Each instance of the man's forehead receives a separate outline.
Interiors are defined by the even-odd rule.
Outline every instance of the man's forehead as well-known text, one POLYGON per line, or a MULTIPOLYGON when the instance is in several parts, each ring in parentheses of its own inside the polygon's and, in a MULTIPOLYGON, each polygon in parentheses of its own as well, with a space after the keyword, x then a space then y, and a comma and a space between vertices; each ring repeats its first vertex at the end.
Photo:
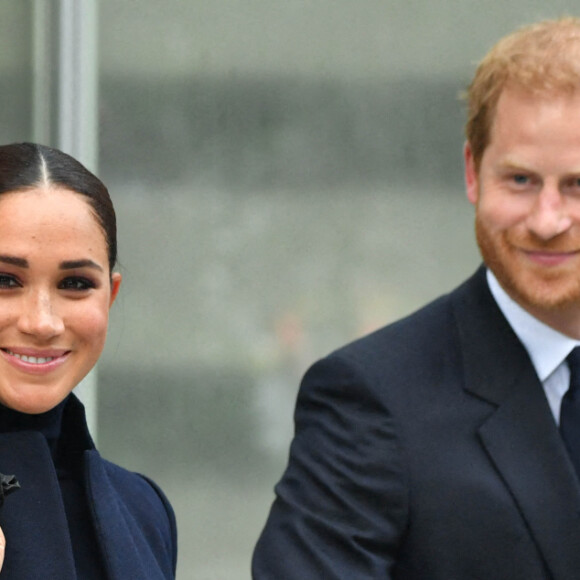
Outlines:
POLYGON ((580 112, 580 87, 576 90, 552 90, 530 89, 511 83, 504 88, 500 94, 495 109, 490 125, 490 136, 492 135, 497 124, 498 119, 515 121, 520 113, 528 112, 531 110, 536 110, 539 118, 540 112, 550 109, 559 108, 563 106, 577 108, 580 112))

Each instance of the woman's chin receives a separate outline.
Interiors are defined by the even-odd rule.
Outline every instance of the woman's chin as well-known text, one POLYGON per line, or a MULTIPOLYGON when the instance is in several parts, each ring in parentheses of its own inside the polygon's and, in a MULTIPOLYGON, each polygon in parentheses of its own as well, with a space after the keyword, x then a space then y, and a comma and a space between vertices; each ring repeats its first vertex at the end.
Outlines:
POLYGON ((45 396, 39 397, 38 394, 29 394, 25 396, 16 396, 4 397, 0 396, 0 404, 15 411, 26 414, 37 415, 45 413, 51 410, 64 400, 66 396, 45 396))

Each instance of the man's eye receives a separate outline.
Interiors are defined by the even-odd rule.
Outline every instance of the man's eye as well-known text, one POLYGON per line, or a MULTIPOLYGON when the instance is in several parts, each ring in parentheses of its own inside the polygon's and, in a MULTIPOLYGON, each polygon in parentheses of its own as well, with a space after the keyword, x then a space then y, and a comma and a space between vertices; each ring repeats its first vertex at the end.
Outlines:
POLYGON ((59 289, 66 290, 84 291, 95 287, 95 285, 92 281, 85 278, 79 277, 68 277, 63 280, 59 285, 59 289))
POLYGON ((4 274, 0 274, 0 289, 3 288, 15 288, 20 287, 20 285, 16 278, 10 275, 4 274))
POLYGON ((580 190, 580 178, 576 177, 571 177, 565 181, 562 185, 564 190, 569 193, 575 195, 573 196, 578 197, 580 190))
POLYGON ((513 181, 518 185, 522 185, 526 184, 530 181, 529 180, 528 176, 521 174, 517 174, 513 176, 513 181))

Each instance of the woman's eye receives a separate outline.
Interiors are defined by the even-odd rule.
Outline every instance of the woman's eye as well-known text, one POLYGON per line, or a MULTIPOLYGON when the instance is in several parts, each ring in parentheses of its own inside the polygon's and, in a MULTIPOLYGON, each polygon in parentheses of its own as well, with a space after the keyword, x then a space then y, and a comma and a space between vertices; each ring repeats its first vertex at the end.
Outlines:
POLYGON ((13 288, 21 287, 18 280, 13 276, 5 274, 0 274, 0 289, 13 288))
POLYGON ((90 280, 80 277, 68 277, 63 280, 59 285, 59 289, 66 290, 83 291, 95 288, 95 284, 90 280))

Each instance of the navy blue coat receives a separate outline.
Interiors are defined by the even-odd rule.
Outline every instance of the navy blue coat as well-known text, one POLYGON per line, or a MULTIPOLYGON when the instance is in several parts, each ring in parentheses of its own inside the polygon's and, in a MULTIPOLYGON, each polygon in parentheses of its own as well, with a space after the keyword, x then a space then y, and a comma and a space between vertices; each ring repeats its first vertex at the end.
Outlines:
POLYGON ((276 488, 276 499, 253 557, 254 580, 567 580, 580 577, 580 486, 528 354, 492 299, 483 269, 459 288, 407 318, 343 348, 311 367, 302 384, 295 413, 296 432, 286 472, 276 488))
MULTIPOLYGON (((108 580, 163 580, 175 577, 177 547, 175 518, 172 508, 161 490, 147 478, 121 468, 103 459, 95 448, 87 429, 83 407, 74 395, 69 398, 63 417, 63 430, 74 445, 84 448, 86 493, 97 538, 108 580)), ((32 430, 0 434, 0 472, 17 476, 22 488, 6 498, 4 506, 0 510, 0 522, 7 541, 5 560, 0 576, 4 580, 77 580, 69 531, 61 493, 48 444, 41 433, 32 430)))

